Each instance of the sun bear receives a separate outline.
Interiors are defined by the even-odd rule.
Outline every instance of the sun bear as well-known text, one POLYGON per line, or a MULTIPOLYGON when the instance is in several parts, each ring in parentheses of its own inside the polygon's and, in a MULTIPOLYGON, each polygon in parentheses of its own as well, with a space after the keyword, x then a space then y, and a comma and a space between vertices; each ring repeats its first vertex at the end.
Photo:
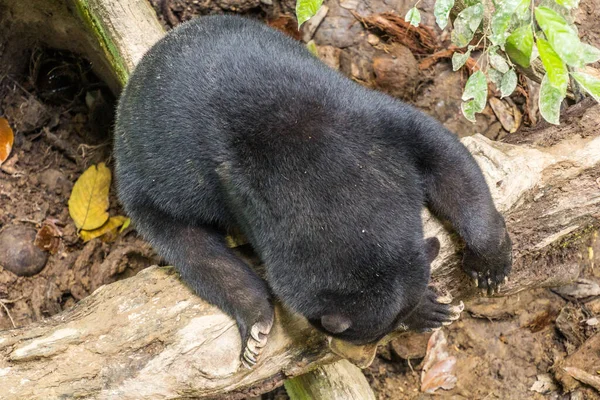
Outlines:
POLYGON ((439 241, 423 237, 421 210, 426 205, 438 217, 449 222, 465 242, 463 267, 482 289, 494 291, 511 269, 511 244, 503 218, 496 209, 483 176, 472 156, 453 134, 424 113, 385 94, 365 88, 324 65, 300 43, 254 20, 231 16, 209 16, 190 21, 171 31, 145 54, 128 81, 118 104, 115 138, 116 175, 120 199, 140 234, 147 239, 159 254, 178 269, 183 280, 201 297, 236 318, 243 341, 242 357, 245 364, 253 366, 266 342, 274 319, 272 299, 276 298, 330 336, 356 343, 372 343, 400 326, 415 330, 435 329, 457 317, 451 305, 440 303, 429 287, 431 260, 437 255, 439 241), (235 229, 242 232, 266 267, 266 280, 262 279, 226 246, 225 235, 235 229))

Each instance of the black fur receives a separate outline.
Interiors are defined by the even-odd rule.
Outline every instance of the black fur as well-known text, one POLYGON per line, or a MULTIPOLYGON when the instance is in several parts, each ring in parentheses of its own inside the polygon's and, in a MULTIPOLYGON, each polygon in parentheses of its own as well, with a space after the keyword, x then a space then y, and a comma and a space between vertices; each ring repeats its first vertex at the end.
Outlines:
POLYGON ((472 277, 479 277, 484 288, 497 286, 510 270, 510 243, 502 216, 496 211, 484 179, 472 156, 453 134, 425 114, 382 93, 366 89, 325 66, 298 43, 258 22, 231 16, 211 16, 191 21, 172 31, 144 56, 130 79, 119 102, 115 144, 117 181, 121 200, 138 230, 165 259, 177 266, 183 279, 201 296, 235 317, 245 340, 254 324, 269 328, 273 317, 270 292, 319 327, 338 337, 360 343, 372 342, 405 322, 411 329, 436 328, 447 319, 449 306, 438 304, 428 288, 431 261, 440 245, 435 240, 425 243, 420 212, 426 202, 437 216, 449 220, 466 242, 465 268, 472 277), (223 234, 233 228, 241 229, 265 264, 268 285, 226 247, 223 234))

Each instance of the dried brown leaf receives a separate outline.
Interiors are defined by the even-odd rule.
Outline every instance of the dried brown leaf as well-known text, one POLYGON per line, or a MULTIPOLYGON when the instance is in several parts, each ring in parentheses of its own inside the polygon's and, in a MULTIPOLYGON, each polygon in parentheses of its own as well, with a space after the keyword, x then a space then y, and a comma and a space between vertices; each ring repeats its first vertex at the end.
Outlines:
POLYGON ((444 334, 442 330, 438 330, 432 334, 429 340, 426 355, 423 364, 423 368, 421 376, 421 391, 425 393, 433 393, 440 388, 447 390, 453 389, 456 384, 457 379, 454 373, 457 359, 453 356, 450 356, 447 351, 447 342, 444 334))
POLYGON ((61 241, 62 234, 53 221, 47 220, 42 225, 42 226, 36 235, 34 243, 35 245, 43 250, 47 251, 51 254, 57 254, 61 241))

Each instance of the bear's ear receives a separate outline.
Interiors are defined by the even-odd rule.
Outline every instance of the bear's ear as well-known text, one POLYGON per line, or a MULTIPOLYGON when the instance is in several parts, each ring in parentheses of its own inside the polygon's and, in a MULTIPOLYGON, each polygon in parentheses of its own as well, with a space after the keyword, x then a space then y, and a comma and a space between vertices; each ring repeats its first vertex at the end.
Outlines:
POLYGON ((437 237, 432 237, 425 240, 425 252, 428 263, 431 263, 438 256, 441 245, 437 237))
POLYGON ((352 324, 349 318, 337 314, 335 315, 326 315, 321 317, 321 325, 328 331, 332 333, 341 333, 348 329, 352 324))

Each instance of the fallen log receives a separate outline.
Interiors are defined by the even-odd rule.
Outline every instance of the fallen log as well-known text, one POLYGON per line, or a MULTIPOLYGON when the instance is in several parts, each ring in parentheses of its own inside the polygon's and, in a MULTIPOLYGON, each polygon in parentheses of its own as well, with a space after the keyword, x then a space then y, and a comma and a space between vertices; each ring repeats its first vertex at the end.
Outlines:
POLYGON ((332 364, 324 365, 311 372, 285 381, 285 387, 287 392, 291 399, 306 400, 318 399, 337 400, 358 399, 365 400, 375 400, 376 398, 364 376, 358 368, 346 360, 342 360, 332 364))
MULTIPOLYGON (((178 279, 172 268, 151 267, 131 278, 102 287, 71 309, 47 320, 22 328, 0 332, 0 388, 5 399, 44 399, 77 397, 100 399, 153 399, 199 397, 208 398, 241 398, 266 392, 290 377, 300 376, 318 367, 339 360, 330 351, 325 337, 311 328, 304 319, 278 306, 275 325, 261 360, 252 370, 243 369, 239 360, 240 340, 234 321, 190 292, 178 279)), ((483 169, 498 207, 504 213, 514 244, 514 265, 511 280, 501 291, 501 296, 529 288, 560 285, 574 280, 583 266, 595 262, 588 255, 587 244, 600 225, 600 139, 596 128, 600 122, 600 107, 594 106, 562 128, 572 133, 550 147, 525 147, 490 141, 479 135, 463 139, 483 169)), ((148 3, 142 0, 34 0, 26 8, 21 1, 0 0, 0 11, 9 11, 12 29, 19 20, 26 20, 28 28, 43 32, 49 44, 86 54, 116 91, 143 53, 162 33, 162 29, 150 14, 148 3), (55 21, 43 21, 47 13, 54 13, 55 21), (82 36, 68 42, 75 33, 82 36)), ((458 253, 461 243, 438 222, 424 211, 425 236, 437 236, 442 241, 442 251, 433 266, 434 285, 441 291, 451 293, 456 299, 465 299, 479 294, 461 271, 458 253)))
POLYGON ((84 55, 92 64, 95 72, 108 84, 114 93, 118 93, 136 64, 148 48, 164 35, 164 30, 158 21, 154 11, 146 0, 34 0, 22 1, 0 0, 0 46, 3 56, 0 60, 0 74, 18 73, 29 60, 26 50, 40 45, 65 50, 84 55))

